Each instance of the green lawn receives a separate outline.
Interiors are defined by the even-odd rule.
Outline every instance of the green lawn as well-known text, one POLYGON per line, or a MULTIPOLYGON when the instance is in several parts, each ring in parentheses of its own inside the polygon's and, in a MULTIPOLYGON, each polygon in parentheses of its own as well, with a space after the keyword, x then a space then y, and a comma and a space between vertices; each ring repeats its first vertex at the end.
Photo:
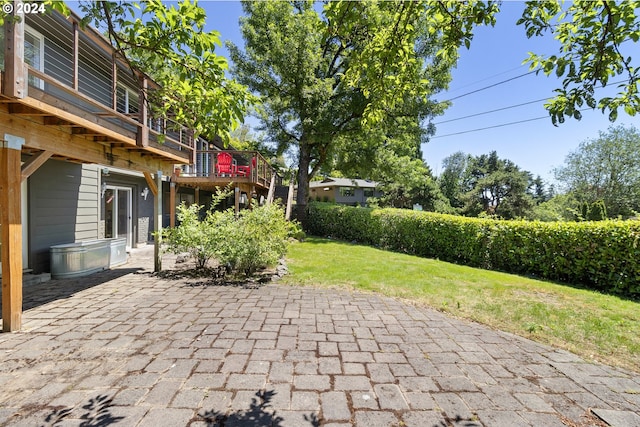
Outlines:
POLYGON ((617 297, 559 284, 531 279, 515 275, 484 270, 342 242, 316 238, 309 238, 304 242, 291 245, 288 254, 289 275, 283 281, 292 285, 307 285, 377 292, 388 296, 405 298, 457 316, 473 320, 493 327, 574 352, 587 360, 594 360, 640 372, 640 302, 627 300, 617 297))

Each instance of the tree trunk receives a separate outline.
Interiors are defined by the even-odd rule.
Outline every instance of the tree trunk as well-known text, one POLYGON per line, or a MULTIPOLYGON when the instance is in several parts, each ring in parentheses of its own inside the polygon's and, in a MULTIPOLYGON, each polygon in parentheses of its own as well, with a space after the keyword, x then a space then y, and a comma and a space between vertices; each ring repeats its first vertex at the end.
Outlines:
POLYGON ((301 138, 299 151, 298 174, 297 180, 298 188, 296 202, 296 219, 300 222, 304 229, 307 229, 307 211, 306 213, 309 190, 309 169, 311 157, 311 150, 307 143, 304 142, 306 138, 301 138))

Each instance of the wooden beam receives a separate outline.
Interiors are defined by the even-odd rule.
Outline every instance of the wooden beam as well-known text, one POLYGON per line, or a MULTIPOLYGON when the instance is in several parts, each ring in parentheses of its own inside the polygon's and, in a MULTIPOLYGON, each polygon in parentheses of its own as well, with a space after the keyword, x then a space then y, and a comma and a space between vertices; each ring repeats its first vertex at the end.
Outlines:
POLYGON ((25 140, 5 133, 4 139, 0 144, 0 233, 2 270, 2 309, 3 331, 7 332, 18 331, 22 326, 22 235, 21 212, 21 148, 25 140))
POLYGON ((154 214, 154 266, 154 271, 159 273, 162 269, 161 248, 162 240, 161 236, 162 230, 163 215, 162 212, 163 199, 162 182, 162 171, 157 171, 156 176, 157 195, 155 195, 154 214))
POLYGON ((74 127, 79 126, 66 120, 61 119, 57 117, 48 115, 44 117, 43 118, 43 124, 49 126, 60 126, 74 127))
POLYGON ((9 97, 21 99, 27 96, 28 91, 24 58, 24 13, 17 13, 23 11, 21 0, 14 0, 12 12, 4 19, 4 71, 3 94, 9 97))
POLYGON ((147 147, 149 144, 148 112, 147 107, 147 96, 148 81, 146 76, 142 76, 140 81, 139 102, 139 121, 141 125, 137 130, 137 137, 136 142, 138 146, 143 147, 147 147))
POLYGON ((274 199, 275 189, 276 174, 272 172, 272 175, 270 185, 268 192, 266 203, 268 205, 272 204, 274 199))
POLYGON ((291 217, 292 208, 293 200, 293 195, 294 191, 295 179, 293 175, 292 175, 290 180, 287 198, 287 202, 285 214, 285 219, 290 221, 291 217))
POLYGON ((99 117, 84 111, 70 104, 61 101, 47 94, 43 94, 37 99, 33 95, 20 101, 25 104, 41 111, 47 115, 59 117, 59 118, 97 132, 110 138, 132 146, 136 146, 135 133, 131 132, 129 137, 122 128, 99 117))
POLYGON ((239 209, 240 193, 240 188, 236 185, 234 189, 234 205, 235 215, 238 216, 239 214, 239 209))
POLYGON ((176 218, 176 183, 172 181, 170 184, 169 210, 170 212, 170 222, 169 227, 174 228, 176 224, 175 222, 176 218))
POLYGON ((148 186, 149 186, 150 190, 154 196, 154 197, 157 196, 158 192, 158 188, 150 172, 143 172, 146 181, 148 186))
POLYGON ((54 153, 51 151, 45 151, 33 156, 27 161, 22 165, 21 172, 21 181, 24 181, 30 176, 51 157, 54 153))
POLYGON ((9 112, 12 114, 31 116, 47 116, 50 114, 45 112, 41 111, 20 103, 13 103, 9 105, 9 112))
POLYGON ((24 117, 7 114, 0 104, 0 127, 4 132, 19 136, 26 140, 26 148, 42 151, 52 151, 57 156, 64 157, 87 163, 103 164, 142 172, 147 171, 152 173, 158 170, 170 172, 173 168, 174 160, 155 156, 145 155, 141 152, 131 151, 127 148, 113 148, 94 142, 83 137, 71 135, 67 129, 52 127, 46 127, 24 117))

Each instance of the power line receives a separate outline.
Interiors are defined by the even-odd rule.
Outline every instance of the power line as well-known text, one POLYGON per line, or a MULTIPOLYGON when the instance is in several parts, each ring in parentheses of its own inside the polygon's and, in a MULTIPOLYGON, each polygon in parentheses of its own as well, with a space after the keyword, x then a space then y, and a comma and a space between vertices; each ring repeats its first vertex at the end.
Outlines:
POLYGON ((496 109, 464 116, 457 118, 441 121, 432 124, 437 125, 447 123, 464 119, 492 113, 509 109, 527 105, 544 101, 549 98, 543 98, 541 99, 535 100, 523 103, 513 105, 496 109))
POLYGON ((507 79, 493 84, 488 86, 483 87, 473 91, 454 97, 442 102, 447 102, 455 100, 475 93, 506 83, 514 80, 531 74, 536 72, 536 70, 533 70, 526 73, 507 79))
POLYGON ((457 92, 465 88, 491 79, 511 72, 519 69, 525 66, 525 64, 510 69, 487 77, 461 86, 453 90, 448 92, 448 93, 452 93, 457 92))
MULTIPOLYGON (((531 104, 544 101, 550 98, 544 98, 535 100, 513 105, 496 109, 460 117, 439 122, 434 123, 432 124, 436 125, 447 123, 464 119, 492 113, 531 104)), ((609 83, 609 85, 613 85, 625 82, 627 80, 621 80, 609 83)), ((600 89, 604 87, 602 84, 594 88, 596 89, 600 89)), ((534 120, 538 119, 528 119, 523 122, 534 120)), ((588 108, 580 111, 584 111, 590 109, 588 108)), ((479 129, 479 130, 488 129, 488 128, 479 129)), ((499 127, 499 125, 493 127, 499 127)), ((462 133, 468 133, 466 131, 462 133)), ((445 136, 450 136, 448 135, 442 135, 445 136)), ((437 138, 438 136, 434 137, 437 138)))
MULTIPOLYGON (((481 131, 490 129, 504 127, 512 125, 544 119, 548 119, 550 116, 544 116, 540 117, 527 119, 495 125, 486 127, 457 132, 443 135, 437 135, 429 138, 430 140, 440 138, 459 135, 469 133, 481 131)), ((591 108, 585 108, 578 111, 583 111, 592 110, 591 108)))

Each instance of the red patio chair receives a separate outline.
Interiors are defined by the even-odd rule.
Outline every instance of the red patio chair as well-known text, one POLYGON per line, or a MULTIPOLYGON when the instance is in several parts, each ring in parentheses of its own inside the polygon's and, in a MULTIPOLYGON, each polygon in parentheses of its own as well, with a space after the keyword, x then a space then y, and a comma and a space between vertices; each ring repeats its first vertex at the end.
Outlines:
POLYGON ((256 159, 255 155, 252 159, 251 166, 249 165, 238 165, 237 168, 237 172, 239 176, 242 176, 247 177, 251 175, 251 171, 252 167, 255 168, 256 164, 256 159))
POLYGON ((216 172, 218 176, 234 176, 236 173, 236 168, 234 160, 231 154, 225 152, 221 152, 217 154, 216 172))

